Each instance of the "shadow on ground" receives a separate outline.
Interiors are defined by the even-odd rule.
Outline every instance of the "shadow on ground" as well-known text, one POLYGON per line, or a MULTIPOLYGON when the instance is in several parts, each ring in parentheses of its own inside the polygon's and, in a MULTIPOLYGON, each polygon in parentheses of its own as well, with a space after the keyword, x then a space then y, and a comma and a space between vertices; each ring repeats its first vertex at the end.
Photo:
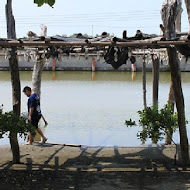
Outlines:
MULTIPOLYGON (((27 168, 23 169, 17 169, 22 166, 20 164, 15 170, 12 164, 9 162, 1 164, 3 168, 0 172, 0 189, 69 189, 85 189, 89 190, 98 189, 102 190, 103 189, 128 189, 135 190, 137 189, 142 190, 146 189, 165 190, 183 190, 190 189, 190 175, 189 168, 181 168, 180 165, 175 164, 173 159, 163 154, 164 146, 152 148, 143 148, 139 150, 131 151, 125 151, 127 148, 115 147, 110 148, 112 152, 111 156, 104 151, 105 147, 98 147, 94 148, 86 147, 80 147, 80 154, 73 158, 69 158, 60 163, 60 161, 64 155, 60 156, 59 154, 65 147, 60 145, 43 163, 37 164, 33 163, 32 159, 26 154, 21 156, 26 158, 26 162, 22 164, 27 168), (53 162, 54 164, 49 164, 53 162)), ((45 149, 52 145, 45 145, 45 149)))

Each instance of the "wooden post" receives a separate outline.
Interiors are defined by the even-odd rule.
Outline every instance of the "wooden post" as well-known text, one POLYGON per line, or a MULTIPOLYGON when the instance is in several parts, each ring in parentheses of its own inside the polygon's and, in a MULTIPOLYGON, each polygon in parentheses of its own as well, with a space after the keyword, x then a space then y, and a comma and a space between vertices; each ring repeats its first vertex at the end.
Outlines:
POLYGON ((157 106, 158 108, 158 99, 159 83, 159 58, 154 59, 154 55, 152 55, 152 60, 153 66, 152 70, 153 76, 153 106, 157 106))
MULTIPOLYGON (((153 106, 158 107, 158 97, 159 81, 159 58, 154 58, 154 56, 152 53, 151 58, 152 56, 152 60, 153 68, 152 66, 153 80, 153 95, 152 100, 153 102, 153 106)), ((152 138, 152 143, 158 143, 156 142, 155 142, 152 138)))
POLYGON ((142 74, 143 84, 143 100, 144 108, 145 110, 147 106, 146 95, 146 66, 145 57, 144 55, 143 60, 142 74))
MULTIPOLYGON (((19 73, 18 62, 16 52, 16 47, 12 47, 10 53, 9 63, 11 74, 12 91, 13 105, 13 112, 18 115, 20 115, 21 94, 20 80, 19 73)), ((8 39, 16 39, 15 24, 14 15, 13 17, 12 8, 12 0, 7 0, 7 3, 5 7, 6 12, 7 30, 7 35, 8 39)), ((17 136, 17 133, 16 133, 12 131, 10 133, 10 143, 13 156, 13 162, 16 163, 20 163, 20 154, 17 136)))
MULTIPOLYGON (((181 83, 181 76, 179 62, 178 55, 175 47, 170 47, 167 49, 169 60, 169 62, 171 74, 171 78, 173 85, 174 93, 178 115, 178 121, 180 137, 180 144, 182 161, 183 165, 188 165, 189 163, 189 149, 187 133, 186 128, 185 113, 185 109, 183 93, 181 83)), ((175 21, 177 17, 178 13, 178 0, 166 0, 163 5, 162 10, 162 19, 164 24, 165 30, 165 36, 167 39, 171 39, 176 37, 175 26, 175 21)))
MULTIPOLYGON (((142 73, 143 87, 143 101, 144 109, 148 108, 147 107, 146 94, 146 68, 145 55, 143 57, 143 62, 142 73)), ((145 142, 146 141, 142 140, 142 144, 145 144, 145 142)), ((145 127, 143 126, 142 126, 143 128, 145 127)))

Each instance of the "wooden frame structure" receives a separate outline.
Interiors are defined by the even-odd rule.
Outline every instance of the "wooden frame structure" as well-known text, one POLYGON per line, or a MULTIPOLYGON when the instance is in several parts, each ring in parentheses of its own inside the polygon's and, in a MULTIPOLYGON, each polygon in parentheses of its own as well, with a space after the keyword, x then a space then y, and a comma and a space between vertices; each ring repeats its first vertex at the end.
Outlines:
POLYGON ((1 41, 0 39, 0 47, 4 48, 19 47, 37 47, 41 48, 44 47, 62 46, 66 47, 67 46, 81 46, 94 47, 101 46, 99 47, 112 46, 117 46, 136 47, 149 47, 157 49, 158 48, 167 48, 172 46, 183 45, 190 45, 190 40, 168 40, 164 41, 156 40, 138 40, 126 42, 92 42, 88 43, 84 42, 72 42, 56 41, 50 40, 52 41, 29 41, 13 40, 9 40, 1 41))

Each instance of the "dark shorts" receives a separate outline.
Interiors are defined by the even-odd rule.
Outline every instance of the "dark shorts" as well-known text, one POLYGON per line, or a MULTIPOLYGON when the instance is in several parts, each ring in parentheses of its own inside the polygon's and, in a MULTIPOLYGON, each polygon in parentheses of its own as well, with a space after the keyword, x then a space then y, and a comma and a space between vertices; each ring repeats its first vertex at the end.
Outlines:
POLYGON ((38 128, 38 124, 41 117, 41 116, 37 118, 32 118, 32 122, 31 120, 32 125, 36 128, 38 128))

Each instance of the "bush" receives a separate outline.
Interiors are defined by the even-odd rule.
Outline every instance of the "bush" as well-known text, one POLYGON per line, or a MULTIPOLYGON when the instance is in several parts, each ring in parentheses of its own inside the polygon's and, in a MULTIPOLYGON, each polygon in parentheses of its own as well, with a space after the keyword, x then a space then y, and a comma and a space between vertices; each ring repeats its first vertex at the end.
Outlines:
POLYGON ((6 112, 4 114, 3 109, 1 105, 0 110, 0 138, 3 138, 3 135, 7 135, 9 138, 9 132, 11 132, 18 133, 20 137, 24 137, 24 139, 26 138, 27 134, 30 131, 34 136, 35 134, 35 128, 32 124, 28 122, 27 118, 17 115, 14 113, 12 112, 14 111, 6 112))
MULTIPOLYGON (((148 107, 145 109, 141 111, 138 111, 138 113, 140 117, 139 122, 139 124, 142 128, 142 130, 137 133, 137 137, 144 141, 148 138, 151 138, 154 143, 157 143, 157 141, 163 139, 163 136, 167 134, 165 133, 172 134, 172 132, 175 132, 178 127, 178 117, 176 113, 173 113, 173 111, 170 104, 167 104, 161 109, 159 111, 157 107, 148 107)), ((126 120, 125 124, 128 126, 136 125, 135 122, 130 119, 131 120, 126 120)))

